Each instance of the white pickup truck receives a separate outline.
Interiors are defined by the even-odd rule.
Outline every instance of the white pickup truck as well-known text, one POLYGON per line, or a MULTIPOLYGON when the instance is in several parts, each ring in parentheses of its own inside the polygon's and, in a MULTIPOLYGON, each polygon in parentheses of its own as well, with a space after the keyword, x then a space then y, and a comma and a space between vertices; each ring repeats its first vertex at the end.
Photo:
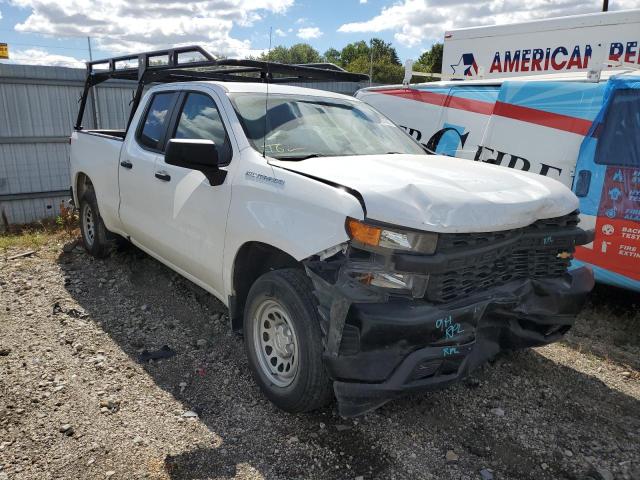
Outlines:
MULTIPOLYGON (((291 412, 314 410, 336 397, 343 416, 360 415, 403 393, 433 389, 458 380, 503 349, 521 348, 554 342, 568 331, 594 282, 589 269, 568 269, 575 245, 589 242, 589 234, 578 227, 577 197, 559 182, 539 175, 425 153, 418 143, 371 107, 353 98, 328 92, 271 83, 204 81, 183 81, 152 86, 140 99, 126 131, 87 130, 81 127, 82 111, 71 139, 71 181, 74 200, 79 209, 84 248, 94 256, 107 256, 117 234, 212 294, 229 307, 232 328, 243 333, 249 365, 261 389, 278 407, 291 412)), ((90 70, 85 93, 97 83, 90 70)))

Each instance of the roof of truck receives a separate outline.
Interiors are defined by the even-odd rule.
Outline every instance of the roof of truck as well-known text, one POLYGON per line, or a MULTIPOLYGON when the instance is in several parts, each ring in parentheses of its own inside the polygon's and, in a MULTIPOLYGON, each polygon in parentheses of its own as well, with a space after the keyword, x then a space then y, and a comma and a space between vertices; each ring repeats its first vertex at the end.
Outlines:
POLYGON ((219 87, 229 93, 266 93, 268 89, 269 94, 292 94, 312 96, 317 96, 327 98, 335 98, 355 100, 354 97, 328 91, 311 88, 280 84, 272 84, 249 82, 231 82, 209 81, 196 81, 194 82, 181 82, 177 83, 163 84, 164 86, 170 85, 174 88, 178 85, 180 89, 186 89, 198 85, 214 85, 219 87))

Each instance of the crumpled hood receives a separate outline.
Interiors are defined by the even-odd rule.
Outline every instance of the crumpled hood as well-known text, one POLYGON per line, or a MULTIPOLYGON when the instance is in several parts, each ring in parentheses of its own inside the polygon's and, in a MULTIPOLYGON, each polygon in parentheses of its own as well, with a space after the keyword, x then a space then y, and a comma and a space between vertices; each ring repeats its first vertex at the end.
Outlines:
POLYGON ((438 155, 429 156, 394 154, 312 158, 301 161, 270 160, 271 165, 332 182, 358 191, 364 199, 368 218, 391 224, 429 231, 454 233, 498 231, 527 226, 537 220, 565 215, 578 208, 578 200, 570 190, 559 182, 540 175, 473 161, 438 155))

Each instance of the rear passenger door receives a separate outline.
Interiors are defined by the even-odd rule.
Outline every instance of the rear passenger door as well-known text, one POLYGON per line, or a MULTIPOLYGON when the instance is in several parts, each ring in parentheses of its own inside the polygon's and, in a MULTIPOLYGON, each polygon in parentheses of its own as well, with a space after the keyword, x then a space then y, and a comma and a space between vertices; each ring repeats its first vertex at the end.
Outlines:
MULTIPOLYGON (((231 197, 231 183, 229 175, 221 185, 212 186, 202 172, 167 164, 163 152, 157 156, 155 171, 155 223, 156 241, 162 257, 196 280, 204 283, 217 292, 222 292, 222 264, 227 216, 231 197)), ((218 150, 219 164, 223 169, 232 161, 233 153, 232 141, 214 91, 182 91, 177 103, 176 111, 172 118, 166 142, 171 138, 213 140, 218 150)))
POLYGON ((151 96, 147 102, 135 132, 127 137, 121 155, 118 174, 120 194, 119 215, 125 230, 135 243, 153 251, 157 249, 157 181, 155 177, 156 162, 160 153, 162 153, 167 134, 170 118, 180 94, 173 91, 159 91, 151 96))

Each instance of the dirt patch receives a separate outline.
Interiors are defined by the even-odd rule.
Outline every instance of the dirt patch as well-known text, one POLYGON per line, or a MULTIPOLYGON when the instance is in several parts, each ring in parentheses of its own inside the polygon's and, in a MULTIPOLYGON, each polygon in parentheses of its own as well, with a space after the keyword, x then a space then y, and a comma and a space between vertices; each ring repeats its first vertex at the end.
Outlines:
POLYGON ((0 479, 96 478, 213 479, 247 478, 282 479, 302 478, 325 479, 477 479, 483 469, 495 479, 599 479, 611 474, 617 479, 640 479, 640 429, 639 316, 634 303, 624 304, 615 289, 599 289, 565 343, 503 356, 482 368, 464 383, 430 394, 401 399, 357 420, 342 420, 332 407, 308 415, 290 415, 277 410, 261 394, 250 375, 240 338, 230 333, 226 309, 212 297, 134 248, 118 253, 103 261, 95 260, 78 249, 65 253, 57 239, 52 239, 32 256, 7 260, 17 250, 9 248, 0 263, 0 479), (168 346, 175 355, 158 361, 141 361, 141 355, 168 346), (447 451, 455 453, 458 461, 447 461, 447 451))

